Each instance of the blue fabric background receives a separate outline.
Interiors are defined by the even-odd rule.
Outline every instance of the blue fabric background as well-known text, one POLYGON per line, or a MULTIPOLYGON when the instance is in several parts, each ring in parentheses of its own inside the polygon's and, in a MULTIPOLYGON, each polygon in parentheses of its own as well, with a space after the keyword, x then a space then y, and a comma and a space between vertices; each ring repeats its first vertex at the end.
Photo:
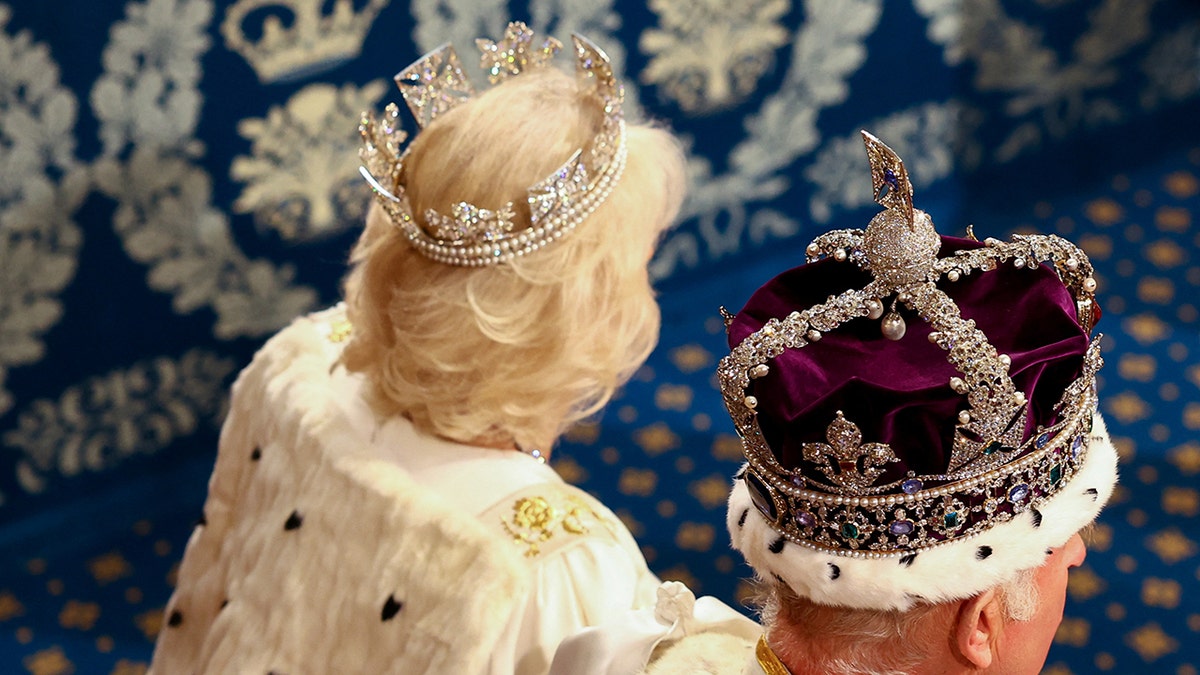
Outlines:
POLYGON ((474 36, 497 36, 510 17, 563 37, 578 30, 605 47, 623 69, 631 104, 688 139, 693 189, 681 223, 652 262, 665 318, 661 346, 598 422, 578 427, 555 455, 559 472, 598 495, 629 523, 656 571, 737 604, 747 571, 722 532, 723 502, 740 452, 711 381, 714 362, 726 352, 716 306, 738 307, 761 282, 799 262, 808 239, 831 228, 862 226, 873 211, 859 128, 871 129, 904 156, 917 188, 916 201, 946 233, 1056 232, 1081 244, 1097 266, 1107 338, 1102 404, 1122 456, 1123 486, 1094 533, 1091 557, 1070 583, 1069 604, 1045 673, 1149 672, 1194 675, 1200 662, 1200 531, 1200 442, 1200 236, 1194 215, 1200 205, 1200 4, 1187 0, 750 0, 724 3, 705 0, 536 0, 501 4, 460 0, 134 0, 123 2, 0 0, 0 600, 0 671, 47 674, 143 672, 178 557, 203 500, 228 384, 265 338, 295 315, 332 303, 368 197, 356 174, 357 112, 398 99, 389 76, 447 38, 469 57, 474 36))

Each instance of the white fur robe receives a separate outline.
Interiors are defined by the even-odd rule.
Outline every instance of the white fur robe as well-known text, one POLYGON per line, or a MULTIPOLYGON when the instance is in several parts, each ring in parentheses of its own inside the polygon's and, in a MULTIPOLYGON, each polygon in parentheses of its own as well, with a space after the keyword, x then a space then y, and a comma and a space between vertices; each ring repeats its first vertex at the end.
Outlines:
POLYGON ((269 341, 237 379, 202 519, 187 545, 176 590, 167 607, 151 669, 153 674, 240 673, 292 675, 346 673, 544 674, 559 640, 579 629, 653 602, 656 583, 627 530, 609 511, 585 493, 562 482, 550 468, 523 454, 462 446, 421 435, 405 420, 377 420, 360 396, 361 379, 334 366, 340 351, 342 313, 336 309, 298 320, 269 341))

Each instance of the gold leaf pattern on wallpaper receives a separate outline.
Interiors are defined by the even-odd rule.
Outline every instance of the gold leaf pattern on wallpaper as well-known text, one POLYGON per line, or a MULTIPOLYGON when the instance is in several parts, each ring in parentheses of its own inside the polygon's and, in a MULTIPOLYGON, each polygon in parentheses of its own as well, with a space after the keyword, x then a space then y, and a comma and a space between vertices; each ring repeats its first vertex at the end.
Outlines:
POLYGON ((704 113, 731 107, 754 91, 759 79, 773 64, 775 50, 788 42, 790 32, 780 21, 791 9, 791 0, 744 0, 740 2, 714 2, 710 0, 650 0, 648 6, 657 15, 659 26, 642 31, 638 47, 651 58, 639 77, 643 83, 656 85, 666 97, 675 100, 684 111, 704 113))

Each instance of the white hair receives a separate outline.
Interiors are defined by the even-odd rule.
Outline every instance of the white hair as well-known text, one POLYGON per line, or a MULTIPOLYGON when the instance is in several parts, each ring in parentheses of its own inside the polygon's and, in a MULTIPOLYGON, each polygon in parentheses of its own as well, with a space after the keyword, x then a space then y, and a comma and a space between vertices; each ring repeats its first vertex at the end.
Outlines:
MULTIPOLYGON (((824 675, 909 675, 928 654, 928 645, 944 638, 936 632, 944 628, 957 606, 955 601, 936 604, 919 603, 907 611, 854 609, 820 605, 798 596, 791 588, 775 579, 757 581, 756 603, 772 648, 785 662, 806 664, 807 672, 818 672, 824 675)), ((1036 568, 1020 571, 1009 581, 997 587, 999 598, 1007 618, 1012 621, 1027 621, 1033 617, 1039 604, 1039 592, 1035 580, 1036 568)))

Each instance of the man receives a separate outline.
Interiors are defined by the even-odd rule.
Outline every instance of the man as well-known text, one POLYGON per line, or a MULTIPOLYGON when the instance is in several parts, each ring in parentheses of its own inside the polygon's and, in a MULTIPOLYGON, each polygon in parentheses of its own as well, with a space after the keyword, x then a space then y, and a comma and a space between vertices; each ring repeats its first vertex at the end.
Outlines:
MULTIPOLYGON (((717 369, 725 404, 743 441, 747 463, 738 476, 729 502, 728 523, 733 543, 757 573, 764 633, 756 640, 688 611, 688 592, 675 589, 668 604, 683 610, 659 612, 659 633, 652 641, 647 624, 640 631, 646 673, 934 674, 979 673, 1035 675, 1043 664, 1063 609, 1067 572, 1086 555, 1078 532, 1095 518, 1111 494, 1116 478, 1116 455, 1096 410, 1095 375, 1102 362, 1091 329, 1098 318, 1090 263, 1080 250, 1058 237, 1017 237, 1011 242, 939 238, 928 215, 912 207, 912 190, 902 161, 886 146, 864 131, 876 198, 885 208, 865 230, 831 231, 807 247, 808 264, 781 274, 758 290, 736 316, 725 315, 732 352, 717 369)), ((621 631, 598 629, 564 642, 554 663, 559 672, 616 673, 597 644, 631 654, 610 637, 621 631)))

